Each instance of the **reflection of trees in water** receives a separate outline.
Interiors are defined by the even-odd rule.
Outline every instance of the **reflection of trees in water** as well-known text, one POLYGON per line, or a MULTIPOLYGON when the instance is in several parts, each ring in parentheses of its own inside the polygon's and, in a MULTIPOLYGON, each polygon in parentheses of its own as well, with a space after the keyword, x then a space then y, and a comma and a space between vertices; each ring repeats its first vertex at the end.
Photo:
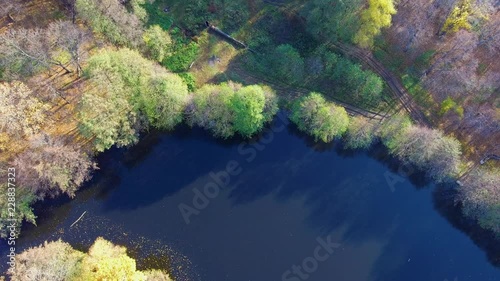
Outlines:
MULTIPOLYGON (((345 237, 351 241, 359 241, 369 238, 385 238, 403 230, 396 230, 401 213, 411 210, 418 210, 418 203, 391 193, 383 176, 384 170, 379 173, 371 171, 363 173, 361 166, 358 173, 344 167, 338 171, 332 170, 332 174, 325 174, 324 164, 329 162, 318 161, 318 157, 311 157, 314 151, 297 156, 281 163, 267 163, 251 171, 247 171, 238 178, 238 182, 231 191, 230 198, 234 204, 249 203, 274 193, 277 200, 284 201, 296 198, 302 198, 309 211, 307 222, 322 233, 329 233, 339 227, 348 226, 345 237)), ((465 219, 454 202, 455 195, 452 187, 441 185, 433 192, 434 208, 456 228, 468 235, 488 256, 489 262, 496 266, 500 266, 500 245, 491 233, 483 230, 476 224, 465 219)), ((384 164, 389 171, 410 181, 415 189, 434 187, 422 171, 407 167, 402 171, 400 162, 389 156, 383 146, 376 146, 368 152, 369 156, 384 164), (409 176, 404 175, 410 170, 409 176)), ((353 158, 364 152, 343 149, 331 144, 326 148, 317 145, 310 139, 289 127, 290 131, 303 139, 315 151, 328 151, 335 148, 337 156, 345 158, 353 158)), ((403 251, 399 248, 389 248, 384 252, 384 256, 399 255, 403 251)), ((375 272, 380 276, 388 276, 395 273, 375 272)), ((391 268, 397 271, 394 266, 381 265, 377 268, 391 268)), ((380 258, 378 263, 383 263, 388 259, 380 258)), ((402 183, 401 188, 410 187, 402 183)))
POLYGON ((500 267, 500 237, 495 237, 495 234, 482 228, 474 221, 463 216, 461 210, 460 206, 455 203, 455 200, 457 191, 453 187, 455 186, 445 185, 438 185, 433 193, 433 201, 435 209, 444 217, 448 220, 453 227, 461 231, 471 238, 472 241, 487 254, 488 261, 496 267, 500 267))

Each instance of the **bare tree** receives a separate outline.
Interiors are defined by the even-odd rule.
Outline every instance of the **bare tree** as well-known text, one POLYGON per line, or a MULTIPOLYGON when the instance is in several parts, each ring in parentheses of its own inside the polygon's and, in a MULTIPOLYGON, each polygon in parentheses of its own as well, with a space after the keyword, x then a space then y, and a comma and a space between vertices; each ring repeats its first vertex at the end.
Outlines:
POLYGON ((43 198, 45 196, 54 196, 63 193, 73 197, 76 191, 84 182, 90 178, 90 173, 97 168, 96 164, 91 160, 89 156, 74 145, 65 144, 62 139, 55 139, 48 136, 39 136, 31 141, 31 147, 27 150, 16 157, 13 163, 18 169, 23 171, 18 180, 20 185, 25 186, 33 190, 33 192, 43 198))
POLYGON ((82 59, 85 54, 84 45, 90 37, 90 33, 82 29, 68 21, 57 21, 52 23, 48 26, 47 33, 47 37, 50 42, 51 46, 54 50, 59 50, 65 52, 69 54, 71 58, 70 63, 73 64, 77 71, 78 76, 80 76, 82 71, 81 64, 82 59))
POLYGON ((14 78, 26 76, 30 76, 44 69, 49 69, 51 65, 56 65, 64 69, 68 73, 72 72, 65 66, 64 61, 53 55, 53 47, 48 39, 46 30, 37 28, 33 29, 22 29, 10 29, 5 33, 0 36, 0 65, 6 70, 4 75, 10 78, 14 78))

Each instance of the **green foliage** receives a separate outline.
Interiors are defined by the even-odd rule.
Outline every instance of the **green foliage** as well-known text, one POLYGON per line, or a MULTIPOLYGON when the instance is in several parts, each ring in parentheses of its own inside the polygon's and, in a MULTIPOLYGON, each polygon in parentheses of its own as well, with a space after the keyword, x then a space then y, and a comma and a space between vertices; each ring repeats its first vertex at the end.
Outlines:
POLYGON ((144 32, 143 37, 146 47, 151 58, 155 59, 156 61, 160 62, 169 54, 172 42, 170 35, 166 32, 158 25, 151 26, 144 32))
POLYGON ((234 113, 234 129, 245 137, 249 137, 258 131, 262 129, 264 119, 263 112, 265 104, 265 96, 262 87, 255 85, 244 87, 235 93, 231 100, 231 107, 234 113))
POLYGON ((149 26, 156 25, 160 26, 164 30, 169 30, 173 24, 173 20, 171 16, 163 11, 163 1, 145 1, 147 2, 141 5, 147 13, 147 20, 146 25, 149 26))
POLYGON ((223 0, 193 0, 191 1, 169 1, 171 12, 174 13, 177 25, 192 35, 196 35, 205 29, 205 21, 214 22, 219 27, 230 33, 234 31, 239 27, 246 23, 249 17, 248 1, 242 0, 235 0, 231 1, 223 0))
POLYGON ((79 129, 82 135, 93 140, 94 146, 97 151, 101 152, 116 144, 119 147, 134 144, 138 141, 139 130, 135 128, 138 123, 137 115, 132 104, 128 101, 128 97, 120 94, 129 91, 118 81, 113 81, 112 84, 106 84, 107 80, 94 78, 92 80, 92 89, 88 91, 84 94, 80 103, 79 116, 79 129))
POLYGON ((94 142, 97 150, 102 151, 114 145, 124 146, 136 143, 140 130, 148 124, 141 124, 142 116, 146 116, 146 121, 155 127, 163 129, 171 129, 182 120, 182 113, 187 101, 187 87, 179 76, 167 72, 152 62, 142 57, 138 52, 127 49, 121 49, 117 51, 105 51, 90 58, 85 72, 93 86, 90 90, 85 93, 81 104, 82 108, 80 112, 80 130, 87 137, 94 137, 94 142))
POLYGON ((292 112, 290 116, 291 121, 296 124, 299 129, 300 130, 313 136, 317 140, 321 140, 324 142, 329 142, 336 138, 341 137, 347 130, 349 122, 349 118, 345 109, 325 100, 321 94, 313 92, 308 95, 300 98, 293 103, 292 108, 292 112))
POLYGON ((130 1, 126 2, 126 6, 129 8, 127 9, 143 22, 147 22, 148 20, 148 13, 144 6, 146 4, 146 0, 128 0, 130 1))
POLYGON ((188 121, 190 125, 198 125, 212 132, 216 137, 227 138, 233 136, 236 132, 245 137, 249 137, 261 130, 265 122, 270 122, 278 110, 276 94, 269 87, 257 85, 242 87, 241 85, 230 82, 217 85, 208 84, 199 89, 194 93, 190 109, 188 121))
POLYGON ((376 129, 375 125, 366 118, 362 116, 357 116, 352 118, 351 117, 345 138, 345 147, 352 149, 366 149, 370 147, 373 143, 375 141, 376 133, 375 131, 376 129))
POLYGON ((369 70, 363 70, 361 65, 354 63, 348 59, 326 50, 320 47, 315 53, 315 57, 320 57, 323 69, 320 75, 325 79, 330 79, 334 81, 334 91, 357 103, 365 105, 376 105, 380 103, 382 98, 383 80, 376 74, 369 70))
POLYGON ((410 118, 405 115, 399 115, 399 114, 385 120, 378 129, 377 134, 380 138, 382 142, 390 151, 395 149, 399 145, 398 141, 405 134, 412 124, 410 118))
POLYGON ((361 24, 360 28, 353 38, 354 43, 359 45, 364 48, 368 48, 372 47, 374 42, 374 38, 380 33, 382 28, 391 26, 392 15, 396 13, 396 10, 394 6, 393 0, 368 0, 369 6, 361 14, 361 24))
POLYGON ((218 85, 206 84, 195 92, 192 99, 191 111, 189 114, 188 122, 191 126, 195 124, 208 130, 217 137, 226 138, 233 136, 235 132, 233 122, 234 118, 234 114, 231 110, 231 100, 235 90, 236 85, 232 83, 225 83, 218 85))
POLYGON ((462 0, 455 6, 446 20, 442 28, 442 32, 456 32, 461 29, 470 30, 472 26, 469 22, 469 17, 472 13, 471 0, 462 0))
POLYGON ((112 43, 121 46, 137 47, 142 41, 142 35, 143 29, 141 20, 134 14, 127 11, 127 9, 117 1, 109 0, 76 0, 76 9, 80 17, 89 23, 93 31, 104 36, 112 43))
POLYGON ((277 47, 268 52, 263 55, 256 54, 252 55, 248 66, 253 68, 253 70, 272 77, 288 84, 298 84, 303 81, 305 76, 304 70, 304 60, 296 49, 290 45, 284 44, 277 47))
POLYGON ((184 82, 187 86, 189 91, 191 92, 195 91, 196 87, 196 81, 194 76, 190 73, 186 72, 178 73, 178 75, 182 78, 184 82))
POLYGON ((196 59, 198 55, 199 51, 199 45, 194 42, 190 42, 190 43, 176 50, 169 56, 163 60, 162 64, 170 70, 174 72, 183 72, 188 70, 190 66, 196 59))
POLYGON ((0 197, 0 238, 7 238, 10 233, 9 229, 7 227, 10 223, 15 222, 16 226, 15 232, 18 236, 23 221, 29 222, 36 225, 36 217, 31 206, 38 198, 32 193, 29 189, 22 186, 16 186, 15 195, 15 204, 16 208, 15 210, 14 217, 10 216, 9 210, 9 206, 8 195, 12 193, 13 190, 8 187, 7 183, 2 183, 0 186, 0 192, 5 195, 0 197))
POLYGON ((311 33, 321 40, 326 40, 350 42, 361 24, 359 14, 360 9, 364 6, 364 1, 360 0, 342 1, 335 1, 335 4, 330 0, 314 0, 309 2, 308 7, 304 10, 307 20, 307 27, 311 33))
POLYGON ((155 127, 161 129, 172 129, 182 121, 184 110, 187 104, 188 91, 187 87, 182 78, 177 75, 169 73, 164 73, 162 74, 158 74, 148 79, 149 89, 143 92, 142 91, 141 99, 142 101, 141 108, 147 117, 149 122, 155 127))
POLYGON ((462 119, 463 117, 464 112, 463 111, 463 107, 459 105, 450 97, 448 97, 441 103, 441 107, 439 113, 440 115, 444 115, 445 114, 451 110, 454 110, 462 119))
POLYGON ((294 84, 299 82, 304 79, 304 61, 303 59, 296 49, 295 49, 290 45, 286 44, 284 45, 280 45, 266 58, 269 62, 270 72, 273 76, 282 81, 285 81, 294 84))

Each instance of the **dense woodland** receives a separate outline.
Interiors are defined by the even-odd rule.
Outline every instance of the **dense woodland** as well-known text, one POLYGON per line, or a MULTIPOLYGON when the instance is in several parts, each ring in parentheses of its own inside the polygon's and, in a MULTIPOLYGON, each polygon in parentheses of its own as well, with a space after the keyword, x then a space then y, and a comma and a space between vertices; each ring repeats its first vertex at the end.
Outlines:
MULTIPOLYGON (((461 184, 453 200, 467 218, 500 236, 500 180, 498 163, 493 159, 480 166, 478 161, 488 155, 500 155, 500 62, 494 59, 500 52, 500 7, 497 0, 444 0, 430 1, 355 0, 351 1, 303 0, 288 1, 198 0, 193 1, 155 0, 12 0, 0 8, 0 146, 2 167, 14 167, 22 172, 17 180, 18 222, 36 223, 36 215, 31 207, 33 203, 48 197, 73 196, 98 168, 94 156, 112 147, 128 147, 138 142, 142 134, 152 130, 172 130, 182 122, 204 128, 218 138, 251 137, 263 129, 273 118, 279 107, 288 111, 290 119, 299 129, 321 142, 341 141, 346 149, 367 149, 380 141, 391 155, 426 172, 429 178, 440 183, 452 183, 459 179, 461 184), (246 43, 248 48, 242 49, 207 31, 207 21, 246 43), (407 96, 397 97, 389 85, 392 80, 402 84, 407 96), (423 116, 422 120, 411 120, 416 111, 423 116), (380 62, 384 69, 374 67, 373 61, 380 62)), ((110 243, 98 240, 87 256, 62 242, 53 242, 23 253, 27 265, 36 263, 36 251, 53 251, 57 248, 72 258, 62 257, 66 270, 87 267, 110 243)), ((155 280, 136 270, 132 261, 127 259, 129 279, 139 273, 144 280, 155 280)), ((0 197, 1 218, 7 218, 6 197, 0 197)), ((88 277, 83 269, 75 280, 102 280, 97 277, 88 277)), ((7 193, 7 185, 1 182, 2 195, 7 193)), ((125 255, 123 248, 116 248, 116 255, 125 255)), ((74 274, 67 271, 53 274, 74 274)))

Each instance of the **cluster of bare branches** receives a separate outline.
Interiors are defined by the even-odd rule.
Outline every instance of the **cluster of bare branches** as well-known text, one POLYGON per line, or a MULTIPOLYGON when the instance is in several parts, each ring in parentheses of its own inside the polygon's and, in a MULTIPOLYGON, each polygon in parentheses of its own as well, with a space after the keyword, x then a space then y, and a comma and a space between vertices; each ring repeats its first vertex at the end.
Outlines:
POLYGON ((42 29, 38 28, 32 29, 18 28, 20 29, 10 29, 5 33, 0 35, 0 67, 4 68, 3 79, 19 79, 23 77, 30 76, 44 70, 49 70, 54 66, 60 67, 68 73, 76 71, 79 75, 81 72, 81 63, 85 53, 84 44, 89 41, 90 36, 89 32, 68 21, 57 21, 52 23, 46 28, 42 29))

